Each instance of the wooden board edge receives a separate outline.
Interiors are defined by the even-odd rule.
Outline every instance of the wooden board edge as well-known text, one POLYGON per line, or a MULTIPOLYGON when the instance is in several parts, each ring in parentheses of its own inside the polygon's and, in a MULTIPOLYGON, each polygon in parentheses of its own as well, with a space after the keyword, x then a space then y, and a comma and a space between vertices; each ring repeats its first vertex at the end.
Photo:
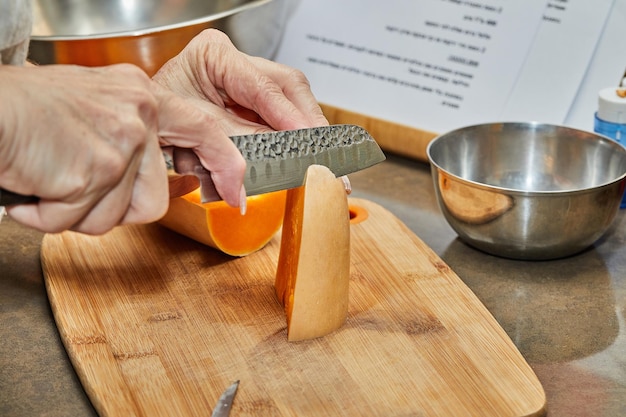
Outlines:
MULTIPOLYGON (((52 287, 58 282, 52 282, 48 279, 49 271, 54 267, 47 264, 46 257, 42 255, 47 251, 65 248, 57 243, 79 233, 71 231, 51 234, 47 233, 43 235, 40 252, 40 262, 44 279, 44 286, 56 328, 60 339, 74 371, 89 401, 100 417, 106 417, 110 415, 108 402, 103 399, 90 383, 91 379, 86 370, 80 364, 81 359, 79 349, 75 346, 88 346, 87 355, 98 356, 101 361, 112 361, 110 349, 103 331, 97 332, 84 340, 71 343, 72 338, 63 324, 65 319, 57 304, 55 295, 59 292, 52 287)), ((118 386, 120 395, 125 398, 127 404, 133 404, 129 391, 125 389, 125 381, 116 366, 111 366, 115 371, 110 375, 114 384, 118 386)), ((125 415, 137 415, 137 410, 125 409, 125 415)))

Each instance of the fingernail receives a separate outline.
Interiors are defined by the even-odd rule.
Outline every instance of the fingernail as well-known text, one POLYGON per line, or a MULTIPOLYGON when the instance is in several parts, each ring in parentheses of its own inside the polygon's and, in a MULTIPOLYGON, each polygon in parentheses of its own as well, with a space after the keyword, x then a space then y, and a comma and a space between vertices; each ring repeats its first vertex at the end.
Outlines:
POLYGON ((246 214, 247 208, 247 202, 245 186, 242 184, 240 191, 240 198, 239 203, 240 213, 242 216, 246 214))
POLYGON ((343 183, 344 187, 345 190, 347 194, 351 194, 352 189, 350 181, 348 177, 346 176, 342 176, 341 179, 343 183))

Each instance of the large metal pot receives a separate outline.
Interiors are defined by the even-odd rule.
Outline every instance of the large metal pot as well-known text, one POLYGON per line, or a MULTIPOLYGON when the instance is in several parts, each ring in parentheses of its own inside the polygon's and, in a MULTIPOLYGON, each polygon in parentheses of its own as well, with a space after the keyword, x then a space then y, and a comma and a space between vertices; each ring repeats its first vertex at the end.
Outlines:
POLYGON ((283 32, 289 0, 39 0, 31 0, 34 19, 29 58, 40 64, 74 64, 90 66, 99 66, 125 62, 137 65, 152 75, 169 59, 179 53, 190 40, 204 29, 217 28, 229 35, 236 47, 246 53, 271 59, 275 52, 283 32))

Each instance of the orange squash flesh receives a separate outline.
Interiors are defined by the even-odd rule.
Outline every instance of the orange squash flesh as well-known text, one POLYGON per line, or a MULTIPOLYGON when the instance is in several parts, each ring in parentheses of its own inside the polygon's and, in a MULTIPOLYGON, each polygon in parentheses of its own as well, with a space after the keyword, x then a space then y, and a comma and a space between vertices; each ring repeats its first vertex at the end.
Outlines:
POLYGON ((247 210, 245 215, 241 215, 239 209, 228 206, 225 202, 221 201, 202 204, 200 200, 200 194, 199 189, 180 197, 171 199, 167 214, 159 221, 161 225, 232 256, 244 256, 252 253, 262 248, 267 244, 280 228, 282 224, 285 204, 286 192, 282 191, 247 197, 247 210))
POLYGON ((289 341, 305 340, 324 336, 341 327, 346 320, 348 309, 348 296, 350 269, 350 215, 347 198, 343 182, 324 166, 314 165, 308 168, 305 185, 299 188, 288 190, 279 258, 275 282, 276 295, 284 307, 287 321, 289 341))

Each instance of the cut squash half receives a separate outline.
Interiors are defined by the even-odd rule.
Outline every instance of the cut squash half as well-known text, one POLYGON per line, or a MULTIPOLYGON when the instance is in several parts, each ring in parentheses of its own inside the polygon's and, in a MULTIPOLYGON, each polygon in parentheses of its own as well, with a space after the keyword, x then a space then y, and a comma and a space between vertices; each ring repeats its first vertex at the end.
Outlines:
POLYGON ((200 198, 200 191, 198 189, 181 197, 171 199, 168 211, 158 223, 172 230, 230 255, 239 257, 248 255, 263 248, 279 230, 282 224, 285 205, 286 191, 281 191, 247 197, 247 210, 245 215, 241 215, 239 208, 231 207, 223 201, 213 202, 202 204, 200 198))
POLYGON ((279 257, 275 282, 276 295, 285 309, 289 341, 305 340, 324 336, 341 327, 346 320, 348 309, 348 296, 350 272, 350 215, 347 197, 343 182, 339 179, 325 166, 314 165, 308 168, 304 186, 288 190, 279 257))

